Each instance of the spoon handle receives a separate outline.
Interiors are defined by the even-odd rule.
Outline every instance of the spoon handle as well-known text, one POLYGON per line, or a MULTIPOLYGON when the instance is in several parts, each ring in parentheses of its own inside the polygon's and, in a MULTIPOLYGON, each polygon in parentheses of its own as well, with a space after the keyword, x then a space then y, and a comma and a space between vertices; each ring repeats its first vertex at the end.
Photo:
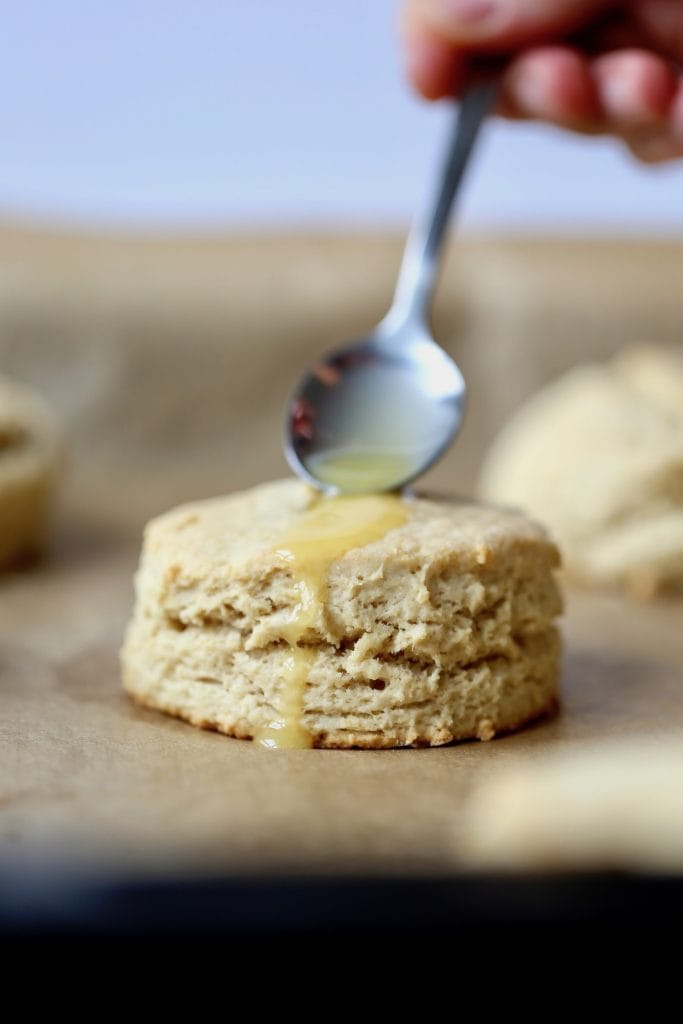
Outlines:
POLYGON ((451 210, 476 140, 481 124, 492 106, 497 90, 497 82, 488 81, 471 87, 464 95, 459 106, 438 184, 427 210, 415 219, 408 238, 391 309, 386 319, 394 327, 409 321, 425 321, 435 284, 441 247, 451 210))

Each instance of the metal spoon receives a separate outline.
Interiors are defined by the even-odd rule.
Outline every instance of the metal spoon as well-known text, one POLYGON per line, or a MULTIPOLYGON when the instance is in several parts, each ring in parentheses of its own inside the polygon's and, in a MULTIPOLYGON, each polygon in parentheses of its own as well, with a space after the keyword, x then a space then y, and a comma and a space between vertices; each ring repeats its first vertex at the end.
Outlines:
POLYGON ((408 238, 394 299, 388 314, 369 335, 323 356, 300 380, 288 403, 284 434, 285 454, 292 469, 318 488, 334 493, 359 493, 399 489, 423 473, 445 452, 461 425, 466 388, 458 366, 432 338, 428 325, 428 310, 434 287, 442 244, 450 212, 482 122, 492 104, 496 85, 489 83, 472 87, 462 99, 441 176, 426 217, 417 219, 408 238))

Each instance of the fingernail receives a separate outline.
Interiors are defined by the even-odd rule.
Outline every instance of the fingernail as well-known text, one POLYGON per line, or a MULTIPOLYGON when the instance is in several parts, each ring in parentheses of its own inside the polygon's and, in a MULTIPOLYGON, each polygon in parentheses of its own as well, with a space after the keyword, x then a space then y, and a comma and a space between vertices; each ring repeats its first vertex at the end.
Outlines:
POLYGON ((528 67, 523 69, 513 67, 508 77, 509 91, 514 97, 517 106, 523 115, 533 117, 542 116, 546 107, 547 81, 544 75, 535 67, 528 67))
POLYGON ((640 102, 640 97, 635 95, 630 81, 617 75, 606 76, 601 84, 600 99, 606 117, 620 125, 636 126, 645 126, 651 123, 654 119, 640 102))

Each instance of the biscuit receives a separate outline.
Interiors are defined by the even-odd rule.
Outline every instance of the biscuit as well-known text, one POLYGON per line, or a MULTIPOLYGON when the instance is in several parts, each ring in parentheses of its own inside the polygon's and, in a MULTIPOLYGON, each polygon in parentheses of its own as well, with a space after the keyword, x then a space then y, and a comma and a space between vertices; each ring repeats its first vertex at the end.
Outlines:
POLYGON ((0 376, 0 568, 36 551, 43 544, 50 504, 56 482, 60 460, 60 441, 56 419, 44 401, 32 389, 0 376))
POLYGON ((683 354, 652 348, 630 348, 606 365, 581 365, 548 386, 519 409, 494 442, 482 469, 479 491, 484 498, 523 508, 546 525, 560 545, 566 570, 577 579, 596 586, 620 586, 644 597, 683 590, 683 354))
POLYGON ((482 784, 471 795, 464 819, 458 823, 458 854, 479 868, 549 870, 626 868, 683 871, 683 735, 666 737, 608 739, 596 747, 584 745, 534 756, 533 761, 506 767, 505 774, 482 784))
MULTIPOLYGON (((469 738, 489 739, 551 711, 556 703, 560 643, 554 620, 562 607, 553 572, 559 556, 542 529, 519 514, 458 502, 448 503, 419 499, 405 500, 405 521, 370 543, 346 551, 330 563, 320 600, 299 641, 307 657, 300 721, 314 746, 375 748, 446 743, 469 738)), ((136 604, 122 652, 123 685, 136 700, 201 726, 244 738, 258 737, 282 708, 284 680, 291 668, 287 636, 302 594, 281 546, 283 537, 305 524, 311 509, 325 499, 301 481, 289 480, 263 485, 240 494, 199 502, 172 511, 148 523, 136 583, 136 604)))

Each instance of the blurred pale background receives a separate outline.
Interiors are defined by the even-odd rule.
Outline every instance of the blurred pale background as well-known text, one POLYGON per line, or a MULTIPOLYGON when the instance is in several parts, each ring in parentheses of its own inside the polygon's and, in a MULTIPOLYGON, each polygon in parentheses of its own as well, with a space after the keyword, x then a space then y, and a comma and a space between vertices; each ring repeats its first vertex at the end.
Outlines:
MULTIPOLYGON (((309 225, 400 225, 407 219, 431 169, 445 113, 413 99, 402 79, 395 31, 397 0, 347 0, 343 3, 322 3, 318 0, 252 0, 248 3, 202 0, 194 4, 172 0, 122 0, 112 5, 82 0, 25 0, 4 6, 0 48, 0 136, 4 142, 0 172, 0 216, 46 218, 59 222, 156 226, 309 225)), ((683 169, 679 167, 640 169, 614 142, 574 140, 548 128, 496 124, 484 144, 463 215, 467 228, 586 232, 678 232, 683 225, 683 169)))
MULTIPOLYGON (((115 5, 30 0, 7 8, 0 38, 0 225, 0 361, 1 370, 38 386, 59 408, 71 437, 72 479, 101 480, 106 508, 130 507, 137 531, 144 516, 181 497, 234 489, 286 472, 280 441, 282 406, 297 374, 324 348, 368 329, 385 311, 396 274, 406 222, 431 175, 449 111, 422 103, 410 94, 401 74, 394 0, 203 2, 122 1, 115 5), (132 501, 133 478, 145 494, 132 501)), ((459 359, 468 380, 470 405, 462 437, 428 480, 436 486, 471 491, 482 450, 510 410, 547 379, 578 360, 606 354, 633 338, 677 342, 680 337, 679 283, 683 275, 683 249, 675 238, 683 225, 683 167, 642 170, 613 142, 571 138, 549 128, 493 124, 484 139, 462 208, 469 235, 450 247, 434 318, 439 339, 459 359), (656 238, 614 245, 603 236, 641 234, 656 238), (567 244, 566 234, 595 236, 567 244)))

